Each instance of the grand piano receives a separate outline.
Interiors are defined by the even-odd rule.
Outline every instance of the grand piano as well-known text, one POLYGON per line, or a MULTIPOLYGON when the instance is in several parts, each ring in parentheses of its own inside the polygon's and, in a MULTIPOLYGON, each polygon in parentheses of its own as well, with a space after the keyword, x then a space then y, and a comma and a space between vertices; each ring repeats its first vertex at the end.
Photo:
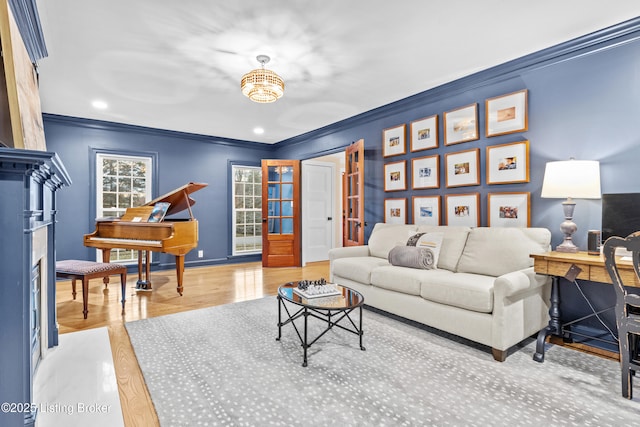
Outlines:
POLYGON ((110 259, 110 252, 113 248, 138 250, 138 273, 139 277, 137 288, 141 290, 151 290, 151 284, 149 277, 149 251, 169 253, 176 256, 177 290, 181 296, 183 291, 184 255, 198 245, 198 222, 193 216, 191 206, 196 202, 189 195, 207 186, 208 184, 191 182, 153 200, 140 207, 128 208, 122 217, 117 219, 97 220, 94 233, 84 235, 84 245, 102 250, 103 262, 108 263, 110 259), (187 209, 189 213, 189 218, 182 220, 169 219, 158 222, 146 222, 154 206, 159 202, 169 203, 166 217, 181 212, 187 209), (145 281, 142 280, 143 262, 142 251, 145 251, 145 281))

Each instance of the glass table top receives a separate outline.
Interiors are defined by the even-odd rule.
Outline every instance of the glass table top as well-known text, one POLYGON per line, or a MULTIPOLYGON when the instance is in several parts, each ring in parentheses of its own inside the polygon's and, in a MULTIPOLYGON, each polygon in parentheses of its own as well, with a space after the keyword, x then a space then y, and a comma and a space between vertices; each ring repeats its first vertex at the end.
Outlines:
POLYGON ((330 310, 348 310, 362 305, 364 301, 364 297, 358 292, 350 288, 339 285, 335 285, 340 294, 307 298, 294 291, 297 288, 298 282, 290 282, 283 285, 278 288, 278 294, 284 299, 295 304, 312 308, 330 310))

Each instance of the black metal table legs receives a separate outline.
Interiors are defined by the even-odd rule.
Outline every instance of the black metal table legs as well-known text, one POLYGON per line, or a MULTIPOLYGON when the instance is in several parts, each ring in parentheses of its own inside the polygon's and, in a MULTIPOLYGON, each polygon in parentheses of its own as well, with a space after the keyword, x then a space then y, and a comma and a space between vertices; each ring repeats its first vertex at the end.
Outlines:
POLYGON ((335 327, 339 328, 359 336, 359 346, 362 351, 366 350, 363 344, 362 315, 362 305, 345 310, 320 309, 303 306, 299 310, 292 314, 289 310, 282 298, 278 294, 278 335, 276 340, 280 342, 282 335, 282 326, 290 323, 294 328, 303 348, 303 367, 308 367, 308 349, 320 338, 326 333, 335 327), (327 327, 309 343, 308 328, 308 317, 314 317, 326 322, 327 327), (350 314, 356 308, 360 310, 359 315, 359 321, 358 325, 351 319, 350 314), (304 328, 303 326, 302 335, 294 321, 302 316, 304 328), (345 318, 351 324, 346 327, 340 324, 345 318), (282 309, 283 307, 287 315, 287 319, 282 321, 282 309), (336 315, 331 314, 336 310, 336 315), (341 317, 337 313, 342 313, 341 317), (332 320, 337 316, 337 320, 332 320))

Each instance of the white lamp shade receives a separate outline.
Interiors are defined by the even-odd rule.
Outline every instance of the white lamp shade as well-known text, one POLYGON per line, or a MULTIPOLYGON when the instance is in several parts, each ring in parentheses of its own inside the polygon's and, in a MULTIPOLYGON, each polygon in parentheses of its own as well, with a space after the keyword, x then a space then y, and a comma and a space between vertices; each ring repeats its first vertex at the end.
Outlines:
POLYGON ((570 198, 597 199, 601 198, 599 161, 581 160, 569 160, 567 161, 560 161, 548 162, 546 165, 541 195, 542 198, 570 198))

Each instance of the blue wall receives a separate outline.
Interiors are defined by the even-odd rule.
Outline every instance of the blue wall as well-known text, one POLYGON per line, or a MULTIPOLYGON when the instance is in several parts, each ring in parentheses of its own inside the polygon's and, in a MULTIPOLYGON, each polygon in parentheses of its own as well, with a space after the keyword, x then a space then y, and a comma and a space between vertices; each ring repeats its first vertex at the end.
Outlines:
MULTIPOLYGON (((229 173, 230 163, 259 164, 261 158, 271 157, 272 146, 240 141, 163 131, 139 127, 48 115, 44 115, 47 150, 57 152, 64 163, 73 181, 73 185, 61 193, 58 201, 59 211, 57 259, 95 259, 94 249, 83 246, 83 235, 95 230, 95 195, 91 175, 92 151, 98 149, 137 154, 157 154, 158 166, 158 180, 153 197, 166 193, 191 181, 208 183, 209 186, 191 195, 196 202, 192 209, 199 223, 199 246, 184 257, 186 265, 206 264, 228 262, 231 253, 230 232, 230 216, 229 173), (197 250, 204 250, 204 258, 197 259, 197 250)), ((158 268, 172 268, 175 262, 172 255, 160 254, 158 268)), ((187 217, 189 213, 185 212, 175 217, 187 217)))
MULTIPOLYGON (((491 192, 531 192, 531 226, 550 228, 554 247, 562 241, 559 225, 563 219, 561 200, 539 198, 546 161, 574 159, 600 160, 602 193, 640 192, 640 185, 633 175, 640 163, 640 24, 639 18, 475 74, 272 146, 200 136, 44 115, 44 123, 48 149, 59 153, 75 184, 60 194, 60 216, 58 258, 90 258, 93 252, 82 245, 82 235, 94 229, 88 162, 90 147, 97 148, 158 153, 160 175, 159 192, 163 193, 190 181, 208 182, 211 186, 193 195, 198 202, 193 210, 200 223, 200 248, 205 252, 204 263, 226 262, 231 253, 229 208, 228 165, 230 161, 258 162, 262 158, 285 158, 306 159, 342 150, 353 141, 363 138, 365 142, 365 216, 367 238, 375 222, 383 221, 383 204, 385 197, 406 197, 409 201, 411 196, 479 192, 481 196, 481 225, 487 225, 487 194, 491 192), (441 189, 385 193, 383 186, 382 130, 435 114, 439 114, 440 148, 388 158, 385 161, 407 160, 409 178, 411 157, 439 154, 441 162, 441 189), (485 147, 525 139, 530 140, 530 182, 525 184, 485 185, 485 147), (529 89, 529 131, 490 138, 484 137, 485 99, 522 89, 529 89), (444 153, 480 147, 481 185, 446 189, 444 183, 444 153), (472 103, 478 103, 480 140, 444 147, 442 113, 472 103)), ((587 230, 601 228, 601 202, 597 200, 578 200, 574 219, 579 228, 573 240, 582 249, 586 249, 587 230)), ((590 283, 589 292, 596 306, 604 306, 611 301, 611 287, 590 283)), ((186 257, 187 265, 197 264, 196 251, 186 257)), ((581 305, 580 296, 569 296, 565 302, 581 305)), ((161 262, 171 264, 173 260, 165 256, 161 262)))
MULTIPOLYGON (((89 155, 91 148, 157 153, 159 160, 159 194, 191 181, 207 182, 211 185, 194 196, 198 202, 194 212, 201 225, 200 246, 208 260, 226 259, 230 253, 228 169, 229 161, 258 162, 262 158, 289 158, 306 159, 342 150, 353 141, 365 138, 366 210, 367 236, 375 223, 383 220, 383 201, 388 197, 479 192, 481 196, 481 225, 487 225, 486 199, 489 192, 531 192, 531 225, 552 229, 554 246, 563 241, 559 226, 562 219, 561 200, 539 198, 545 162, 571 158, 601 161, 602 192, 640 192, 640 185, 631 177, 640 160, 640 18, 458 80, 318 130, 279 143, 274 146, 65 117, 45 115, 44 122, 48 149, 59 153, 76 184, 61 196, 61 236, 68 236, 60 245, 59 258, 85 257, 91 252, 82 246, 82 235, 94 229, 94 220, 89 181, 89 155), (439 114, 440 148, 387 158, 386 162, 407 160, 409 178, 412 157, 439 154, 441 159, 441 189, 384 193, 383 184, 382 130, 434 114, 439 114), (525 184, 485 185, 485 147, 525 139, 530 140, 530 182, 525 184), (529 131, 489 138, 484 137, 485 99, 522 89, 529 89, 529 131), (480 147, 481 185, 446 189, 444 183, 444 153, 480 147), (471 103, 478 103, 480 140, 444 147, 442 113, 471 103)), ((585 250, 587 230, 601 228, 601 202, 597 200, 578 200, 574 219, 579 228, 573 240, 585 250)))
MULTIPOLYGON (((386 197, 405 197, 410 201, 412 195, 441 195, 458 193, 479 192, 481 196, 481 225, 487 225, 487 194, 495 192, 531 192, 531 226, 546 227, 552 231, 554 247, 563 241, 558 225, 564 220, 560 200, 539 198, 546 161, 575 159, 600 161, 602 193, 640 192, 640 184, 629 175, 640 162, 640 31, 640 18, 565 44, 539 52, 450 83, 353 118, 324 129, 280 143, 277 154, 282 158, 309 158, 319 151, 330 152, 363 137, 365 141, 366 209, 367 237, 375 223, 383 220, 383 204, 386 197), (530 182, 526 184, 486 185, 485 171, 486 147, 525 139, 530 141, 530 182), (411 191, 397 192, 383 192, 383 163, 406 160, 410 178, 411 157, 439 154, 441 167, 440 189, 411 191), (485 137, 485 99, 513 92, 522 89, 529 89, 529 131, 489 138, 485 137), (416 120, 434 114, 439 114, 439 148, 413 153, 408 146, 406 155, 382 158, 382 130, 416 120), (480 147, 481 185, 446 189, 445 184, 444 153, 480 147), (443 112, 478 102, 480 140, 445 147, 443 143, 443 112)), ((576 200, 575 221, 579 228, 574 238, 575 244, 586 251, 587 229, 601 229, 601 200, 576 200)), ((410 202, 408 222, 412 222, 410 202)))

